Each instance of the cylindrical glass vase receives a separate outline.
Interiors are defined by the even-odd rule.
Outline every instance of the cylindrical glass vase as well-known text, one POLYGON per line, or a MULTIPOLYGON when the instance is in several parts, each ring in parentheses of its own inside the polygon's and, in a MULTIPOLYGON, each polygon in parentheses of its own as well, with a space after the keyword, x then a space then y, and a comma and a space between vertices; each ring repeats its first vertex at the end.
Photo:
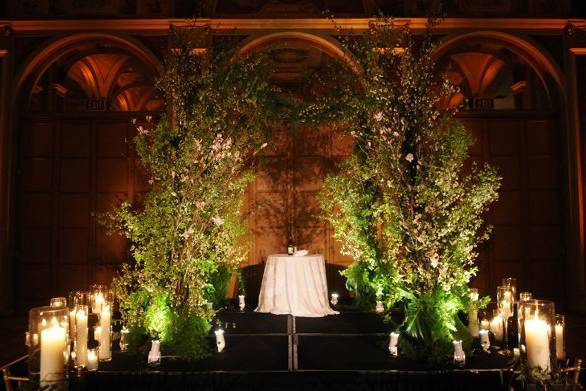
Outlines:
POLYGON ((67 388, 67 365, 69 358, 68 340, 69 330, 68 309, 63 307, 53 307, 47 306, 34 308, 29 311, 29 373, 33 384, 38 384, 40 389, 60 390, 67 388))
POLYGON ((528 300, 520 303, 520 311, 523 317, 522 328, 522 338, 521 343, 524 348, 522 355, 526 362, 528 367, 534 375, 544 376, 548 376, 556 367, 555 314, 555 306, 553 302, 545 300, 528 300))
POLYGON ((555 314, 555 325, 556 351, 556 355, 558 360, 562 361, 566 360, 565 341, 565 319, 564 315, 560 314, 555 314))
POLYGON ((89 300, 91 307, 92 313, 96 314, 100 314, 103 305, 111 302, 111 294, 107 286, 98 284, 96 284, 91 287, 89 294, 89 300))

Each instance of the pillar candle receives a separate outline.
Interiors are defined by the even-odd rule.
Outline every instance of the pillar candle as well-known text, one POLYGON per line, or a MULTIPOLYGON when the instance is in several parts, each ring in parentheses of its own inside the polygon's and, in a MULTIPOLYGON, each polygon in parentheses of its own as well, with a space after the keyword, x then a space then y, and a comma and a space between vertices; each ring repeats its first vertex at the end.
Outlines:
POLYGON ((95 293, 92 308, 92 312, 95 313, 99 313, 101 312, 102 306, 105 302, 105 301, 103 293, 99 292, 95 293))
POLYGON ((397 357, 398 353, 398 349, 397 347, 398 343, 399 333, 395 332, 391 332, 390 334, 389 349, 390 353, 395 357, 397 357))
POLYGON ((99 350, 98 357, 100 361, 107 361, 111 360, 111 343, 110 339, 111 335, 111 317, 110 306, 107 304, 103 304, 100 315, 100 339, 96 338, 100 344, 99 350))
POLYGON ((555 324, 556 344, 556 358, 559 360, 565 360, 566 358, 565 348, 564 343, 564 326, 559 324, 555 324))
POLYGON ((41 330, 41 348, 40 381, 41 387, 47 387, 53 382, 63 381, 65 378, 65 359, 64 354, 67 339, 66 334, 66 329, 60 325, 56 318, 53 318, 49 327, 41 330))
POLYGON ((75 339, 76 321, 76 309, 72 309, 69 313, 69 325, 70 337, 73 341, 75 339))
POLYGON ((88 328, 88 318, 85 309, 79 309, 76 314, 76 332, 75 349, 77 361, 77 366, 82 367, 86 365, 87 361, 88 328))
POLYGON ((488 350, 490 347, 489 331, 485 329, 483 329, 479 331, 479 333, 481 346, 482 346, 484 350, 488 350))
POLYGON ((490 324, 490 331, 494 334, 496 342, 497 341, 502 342, 504 333, 503 328, 503 321, 502 316, 498 315, 494 317, 493 318, 490 324))
POLYGON ((90 371, 96 371, 98 368, 98 357, 97 357, 95 349, 90 349, 88 350, 87 363, 87 370, 90 371))
POLYGON ((224 330, 220 329, 215 331, 217 348, 218 352, 220 352, 220 353, 224 350, 226 343, 225 344, 224 330))
POLYGON ((375 311, 378 313, 383 313, 384 311, 384 306, 382 302, 383 301, 377 301, 376 304, 375 311))
POLYGON ((525 319, 524 323, 525 331, 525 341, 527 357, 527 363, 530 368, 536 368, 538 367, 545 371, 549 372, 550 368, 550 349, 548 332, 549 334, 549 327, 546 321, 536 318, 525 319))
POLYGON ((245 307, 245 297, 244 295, 240 295, 238 296, 239 302, 239 307, 241 311, 243 311, 245 307))
POLYGON ((332 293, 330 303, 333 305, 337 305, 338 303, 339 295, 336 293, 332 293))
POLYGON ((490 322, 486 319, 482 319, 480 326, 481 329, 486 330, 490 330, 490 322))

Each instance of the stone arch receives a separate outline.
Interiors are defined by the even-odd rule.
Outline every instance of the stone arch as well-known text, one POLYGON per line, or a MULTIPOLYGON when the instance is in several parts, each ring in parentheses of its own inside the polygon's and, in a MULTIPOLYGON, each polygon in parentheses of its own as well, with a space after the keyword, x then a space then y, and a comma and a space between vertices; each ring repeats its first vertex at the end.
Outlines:
POLYGON ((449 36, 435 49, 434 56, 436 60, 441 58, 451 50, 456 48, 464 44, 477 41, 482 42, 490 41, 498 43, 510 50, 524 60, 536 73, 548 93, 553 96, 563 100, 565 95, 561 92, 565 89, 565 78, 559 66, 547 51, 536 42, 531 41, 528 37, 522 37, 503 32, 493 31, 476 31, 467 33, 449 36))
POLYGON ((341 61, 347 65, 355 72, 359 74, 359 65, 352 55, 343 49, 340 43, 332 37, 319 35, 304 32, 288 31, 250 37, 243 43, 238 51, 240 55, 246 55, 280 41, 295 41, 304 43, 327 54, 333 58, 341 61))
MULTIPOLYGON (((162 74, 163 69, 162 65, 158 58, 147 47, 137 40, 131 37, 108 33, 92 32, 90 33, 82 33, 58 37, 48 42, 30 54, 17 74, 15 85, 15 96, 21 98, 25 88, 34 86, 51 65, 55 63, 73 51, 79 49, 82 44, 89 42, 106 42, 130 54, 135 57, 149 69, 153 74, 158 75, 162 74)), ((28 103, 30 95, 26 97, 26 102, 28 103)), ((19 101, 15 98, 15 104, 19 101)))

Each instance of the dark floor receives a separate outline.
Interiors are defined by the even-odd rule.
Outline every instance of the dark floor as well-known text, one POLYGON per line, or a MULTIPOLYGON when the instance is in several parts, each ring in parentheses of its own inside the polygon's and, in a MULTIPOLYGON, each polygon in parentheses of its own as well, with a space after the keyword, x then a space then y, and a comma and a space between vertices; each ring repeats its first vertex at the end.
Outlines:
MULTIPOLYGON (((368 373, 368 381, 375 381, 376 377, 395 372, 396 377, 379 380, 385 384, 402 380, 395 370, 409 373, 420 369, 418 365, 404 360, 390 358, 387 350, 389 326, 383 323, 381 317, 373 313, 362 312, 342 307, 341 314, 319 318, 296 318, 291 316, 254 313, 250 308, 244 312, 233 310, 220 311, 214 326, 225 329, 226 351, 220 354, 216 353, 209 358, 195 362, 167 359, 157 369, 157 375, 145 367, 146 357, 118 352, 110 363, 101 363, 99 376, 88 374, 88 380, 93 376, 94 384, 99 390, 111 382, 126 381, 132 384, 134 373, 144 377, 146 368, 150 380, 163 381, 158 376, 173 376, 174 382, 179 374, 209 374, 211 382, 234 382, 239 380, 231 377, 218 380, 213 374, 263 373, 270 373, 281 390, 293 380, 285 374, 305 373, 306 381, 326 384, 332 380, 327 374, 352 372, 357 375, 368 373), (314 380, 306 380, 315 375, 314 380)), ((25 317, 0 318, 0 359, 3 364, 25 354, 24 339, 25 317)), ((567 316, 567 351, 570 356, 586 357, 586 316, 567 316)), ((469 357, 466 366, 475 373, 493 368, 504 368, 508 365, 501 355, 494 354, 481 357, 469 357)), ((192 381, 201 381, 201 375, 180 380, 185 385, 192 381)), ((495 380, 486 372, 486 381, 495 380)), ((214 342, 213 333, 210 333, 210 345, 214 342)), ((335 381, 342 381, 343 377, 336 376, 335 381)), ((358 381, 356 377, 348 376, 354 381, 358 381)), ((451 379, 457 383, 462 379, 451 379)), ((151 390, 154 383, 149 383, 151 390)), ((252 309, 254 303, 249 303, 252 309)))

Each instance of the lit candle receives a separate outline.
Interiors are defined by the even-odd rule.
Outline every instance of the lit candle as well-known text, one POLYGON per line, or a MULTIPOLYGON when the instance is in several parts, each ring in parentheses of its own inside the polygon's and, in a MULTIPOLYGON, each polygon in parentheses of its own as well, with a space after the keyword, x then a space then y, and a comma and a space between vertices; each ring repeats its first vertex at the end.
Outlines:
POLYGON ((76 310, 74 307, 69 313, 69 319, 70 329, 69 327, 70 333, 70 337, 72 340, 75 338, 76 322, 76 310))
POLYGON ((96 371, 98 368, 98 357, 95 349, 89 349, 88 351, 87 364, 87 370, 90 371, 96 371))
POLYGON ((479 331, 480 341, 481 345, 485 351, 488 351, 490 347, 489 331, 487 329, 483 329, 479 331))
POLYGON ((92 311, 93 313, 97 313, 101 312, 102 306, 105 302, 104 296, 102 292, 96 292, 94 296, 94 301, 92 307, 92 311))
POLYGON ((218 352, 220 353, 224 350, 226 343, 225 344, 224 330, 220 329, 216 330, 215 329, 216 343, 218 352))
POLYGON ((527 357, 527 363, 530 368, 540 368, 545 371, 549 372, 550 366, 549 326, 546 321, 538 318, 537 313, 536 312, 534 318, 529 318, 524 321, 525 333, 525 341, 527 357))
POLYGON ((152 342, 151 349, 149 352, 147 360, 148 364, 153 366, 158 365, 160 364, 161 360, 160 345, 160 341, 158 340, 153 340, 152 342))
POLYGON ((60 326, 56 318, 53 318, 49 327, 41 330, 41 348, 40 381, 41 387, 48 387, 52 383, 65 380, 65 358, 64 354, 67 340, 66 329, 60 326))
POLYGON ((559 360, 565 360, 566 356, 564 340, 564 330, 563 315, 556 315, 555 335, 556 337, 556 358, 559 360))
POLYGON ((238 296, 239 302, 239 307, 241 311, 243 311, 245 307, 245 297, 244 295, 240 295, 238 296))
POLYGON ((331 296, 331 301, 330 299, 331 304, 335 306, 336 305, 338 304, 339 295, 336 293, 332 293, 331 296))
POLYGON ((100 361, 107 361, 111 360, 111 339, 110 341, 111 333, 111 317, 110 306, 107 304, 103 304, 101 311, 100 318, 100 338, 98 339, 96 338, 100 344, 98 352, 98 357, 100 361))
POLYGON ((490 326, 490 331, 494 334, 496 342, 497 341, 502 342, 504 333, 503 328, 503 320, 501 316, 499 315, 495 315, 491 321, 490 326))
POLYGON ((87 315, 85 309, 82 308, 76 311, 76 332, 75 349, 77 360, 77 366, 82 367, 86 365, 87 359, 88 328, 88 320, 87 315))
POLYGON ((462 342, 461 340, 455 340, 454 342, 453 340, 454 352, 454 362, 459 363, 457 364, 463 365, 465 362, 465 353, 463 349, 462 342))
POLYGON ((376 301, 376 305, 375 309, 376 313, 383 313, 384 311, 384 306, 382 302, 383 301, 376 301))
POLYGON ((490 321, 489 323, 488 319, 482 319, 481 323, 480 324, 480 328, 484 330, 490 330, 490 321))
POLYGON ((398 355, 398 346, 397 348, 398 343, 399 333, 395 332, 391 332, 390 335, 389 348, 388 346, 391 355, 395 357, 399 356, 398 355))
POLYGON ((101 339, 101 326, 95 326, 94 329, 94 340, 98 342, 99 343, 101 339))

